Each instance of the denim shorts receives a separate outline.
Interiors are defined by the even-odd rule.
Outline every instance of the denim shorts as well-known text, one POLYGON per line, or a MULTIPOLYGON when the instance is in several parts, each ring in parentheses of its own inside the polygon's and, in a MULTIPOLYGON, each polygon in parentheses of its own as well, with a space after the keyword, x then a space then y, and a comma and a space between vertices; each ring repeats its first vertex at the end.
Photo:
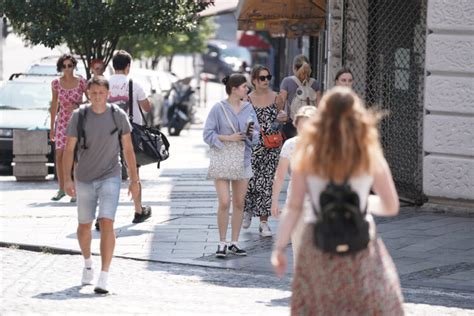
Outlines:
POLYGON ((99 212, 97 218, 106 218, 114 221, 119 199, 121 184, 121 176, 115 176, 90 182, 81 182, 76 180, 75 183, 77 200, 78 220, 79 224, 85 224, 92 223, 95 217, 97 206, 99 204, 99 212))

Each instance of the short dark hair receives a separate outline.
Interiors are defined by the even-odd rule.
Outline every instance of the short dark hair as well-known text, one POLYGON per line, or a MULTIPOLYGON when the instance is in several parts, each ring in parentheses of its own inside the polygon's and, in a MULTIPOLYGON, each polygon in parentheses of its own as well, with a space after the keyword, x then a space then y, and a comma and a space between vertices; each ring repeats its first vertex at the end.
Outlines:
POLYGON ((237 87, 238 87, 244 83, 248 83, 246 77, 242 74, 238 73, 234 73, 229 76, 224 77, 222 81, 223 84, 225 84, 225 89, 227 94, 230 95, 232 91, 232 88, 237 87))
POLYGON ((109 90, 109 81, 103 76, 95 76, 88 80, 87 85, 87 89, 90 89, 91 86, 94 85, 102 86, 109 90))
POLYGON ((62 54, 57 61, 56 68, 57 66, 57 72, 61 72, 63 68, 63 64, 65 60, 70 60, 75 68, 77 64, 77 59, 76 61, 75 57, 70 54, 62 54))
POLYGON ((349 73, 352 77, 353 75, 350 69, 348 68, 343 68, 341 69, 336 73, 335 78, 334 80, 337 81, 342 74, 349 73))
POLYGON ((113 57, 112 61, 114 70, 118 70, 120 71, 125 70, 126 67, 131 64, 132 58, 132 57, 129 53, 124 50, 118 50, 113 57))

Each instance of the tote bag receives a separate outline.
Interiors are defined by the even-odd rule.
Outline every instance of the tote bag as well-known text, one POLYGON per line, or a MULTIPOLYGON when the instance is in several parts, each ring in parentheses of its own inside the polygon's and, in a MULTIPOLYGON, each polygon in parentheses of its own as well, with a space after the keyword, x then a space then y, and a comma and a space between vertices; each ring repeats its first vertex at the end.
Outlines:
MULTIPOLYGON (((212 179, 240 180, 245 178, 244 158, 245 144, 243 141, 225 141, 222 148, 218 148, 215 146, 211 146, 210 151, 210 162, 207 179, 212 179)), ((234 133, 238 133, 228 116, 225 108, 221 102, 221 106, 227 120, 234 133)))

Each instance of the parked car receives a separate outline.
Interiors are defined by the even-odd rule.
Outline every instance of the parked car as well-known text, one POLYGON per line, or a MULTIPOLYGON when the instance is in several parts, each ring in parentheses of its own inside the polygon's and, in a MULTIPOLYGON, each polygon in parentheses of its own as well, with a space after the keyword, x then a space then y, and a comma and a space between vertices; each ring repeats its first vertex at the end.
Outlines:
POLYGON ((202 56, 203 72, 213 75, 214 78, 220 82, 224 77, 232 73, 241 71, 244 64, 249 68, 252 64, 251 52, 246 48, 238 45, 232 42, 212 40, 207 43, 207 51, 202 56))
MULTIPOLYGON (((5 81, 0 88, 0 164, 6 165, 10 166, 13 160, 13 131, 19 129, 26 129, 30 130, 38 129, 47 131, 49 138, 50 120, 51 86, 52 77, 46 76, 22 75, 17 77, 12 76, 11 80, 5 81)), ((47 142, 50 147, 48 158, 48 162, 53 163, 53 156, 50 142, 47 142)))
POLYGON ((164 101, 168 98, 170 92, 173 84, 179 79, 172 74, 164 71, 157 71, 148 69, 136 68, 131 67, 130 77, 138 83, 140 84, 147 94, 152 104, 152 111, 151 111, 145 115, 147 122, 149 126, 159 127, 162 126, 163 116, 164 115, 163 108, 164 101))
MULTIPOLYGON (((57 72, 56 63, 60 56, 46 56, 40 59, 39 59, 31 64, 28 68, 25 73, 32 75, 43 75, 58 76, 62 74, 57 72)), ((79 56, 73 56, 77 59, 77 64, 75 73, 80 76, 87 78, 85 67, 82 61, 79 56)), ((104 76, 108 78, 113 72, 112 68, 110 64, 105 68, 104 76)))

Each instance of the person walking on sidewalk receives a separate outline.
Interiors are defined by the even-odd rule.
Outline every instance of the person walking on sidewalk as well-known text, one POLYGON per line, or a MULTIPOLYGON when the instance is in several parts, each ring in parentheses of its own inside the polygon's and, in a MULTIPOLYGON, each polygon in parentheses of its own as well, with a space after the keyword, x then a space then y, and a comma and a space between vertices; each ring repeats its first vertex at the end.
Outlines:
MULTIPOLYGON (((137 83, 133 81, 132 86, 132 96, 133 100, 129 101, 129 87, 130 81, 128 77, 130 70, 132 60, 132 56, 127 52, 123 50, 119 50, 113 57, 112 61, 114 70, 114 74, 109 78, 110 86, 110 96, 108 101, 112 103, 119 102, 127 105, 132 101, 133 113, 133 122, 140 125, 143 125, 143 120, 140 114, 140 107, 144 112, 149 112, 151 109, 151 105, 142 87, 137 83)), ((139 194, 134 200, 135 215, 134 216, 133 223, 141 223, 150 217, 152 213, 151 206, 142 206, 142 187, 139 183, 139 194)), ((128 106, 125 106, 124 111, 128 111, 128 106)), ((140 166, 136 165, 139 171, 140 166)))
MULTIPOLYGON (((296 136, 285 142, 280 152, 280 156, 273 183, 272 196, 271 213, 273 217, 278 218, 279 216, 279 207, 278 203, 281 190, 284 180, 290 169, 290 165, 297 142, 300 137, 296 136)), ((316 108, 312 106, 304 106, 298 110, 294 118, 293 124, 295 125, 298 134, 301 134, 304 125, 310 118, 314 116, 316 112, 316 108)), ((291 240, 293 253, 293 262, 296 263, 297 251, 299 248, 301 238, 302 230, 304 226, 303 217, 301 216, 291 236, 291 240)), ((286 200, 288 203, 291 189, 291 178, 287 190, 287 198, 286 200)), ((308 208, 308 205, 304 206, 308 208)))
POLYGON ((282 101, 286 104, 286 108, 289 118, 283 129, 286 139, 290 139, 296 135, 296 130, 292 122, 295 114, 301 106, 308 105, 318 106, 321 96, 320 85, 316 80, 310 77, 312 70, 307 57, 303 55, 296 55, 293 61, 293 69, 294 75, 283 78, 283 79, 280 85, 280 93, 282 101))
POLYGON ((403 315, 403 300, 396 268, 381 239, 376 237, 375 224, 371 215, 394 216, 399 212, 398 195, 387 163, 383 155, 377 129, 377 115, 366 109, 358 96, 350 88, 334 87, 323 97, 315 115, 305 126, 295 152, 292 164, 292 183, 290 197, 282 216, 272 256, 272 263, 277 274, 281 276, 287 268, 286 247, 291 234, 303 210, 304 199, 307 191, 313 207, 304 209, 305 226, 298 254, 292 287, 291 315, 403 315), (336 222, 343 226, 351 222, 351 218, 361 219, 356 230, 344 230, 344 234, 355 233, 354 238, 339 244, 339 239, 346 236, 335 231, 342 226, 330 224, 336 222), (368 196, 371 186, 377 196, 368 196), (340 210, 344 210, 344 216, 339 215, 340 210), (344 202, 338 199, 344 196, 344 202))
POLYGON ((249 178, 252 178, 251 159, 252 148, 258 141, 259 127, 254 109, 250 103, 242 100, 246 95, 248 90, 247 81, 243 74, 233 74, 224 78, 223 81, 228 98, 214 105, 211 109, 205 123, 203 134, 203 139, 211 148, 220 152, 230 149, 230 155, 243 155, 243 161, 238 161, 235 169, 225 169, 224 164, 233 159, 227 155, 221 162, 223 166, 212 169, 210 164, 208 177, 214 180, 218 200, 217 221, 220 241, 217 248, 216 256, 221 258, 226 257, 227 250, 233 254, 243 256, 248 253, 237 244, 242 224, 244 203, 249 178), (232 201, 231 236, 231 244, 227 245, 226 240, 229 217, 229 208, 232 201), (234 170, 235 174, 231 174, 231 170, 234 170), (230 187, 232 191, 232 199, 230 193, 230 187), (232 147, 236 149, 231 153, 232 147))
MULTIPOLYGON (((55 201, 59 201, 65 196, 64 187, 63 162, 63 155, 66 142, 66 130, 73 111, 82 103, 87 84, 85 79, 74 74, 74 70, 77 64, 77 60, 70 54, 64 54, 57 60, 57 71, 62 72, 62 76, 52 81, 51 123, 50 134, 50 140, 54 142, 55 150, 55 168, 59 186, 59 190, 51 200, 55 201)), ((76 197, 72 196, 71 202, 75 202, 76 197)))
POLYGON ((260 217, 259 233, 263 237, 269 237, 273 235, 268 224, 268 218, 271 213, 272 183, 279 157, 281 143, 277 144, 269 144, 265 143, 263 137, 266 135, 277 135, 281 136, 280 129, 280 123, 284 123, 287 119, 287 115, 283 110, 283 102, 277 102, 278 97, 277 93, 271 90, 270 85, 272 77, 268 68, 258 65, 253 68, 251 75, 251 82, 255 89, 252 93, 249 94, 248 99, 253 106, 256 113, 261 132, 257 145, 253 148, 251 160, 253 175, 249 182, 245 200, 243 227, 246 230, 251 224, 252 217, 260 217))
POLYGON ((97 205, 99 206, 98 218, 101 229, 100 250, 102 266, 100 275, 94 289, 95 293, 108 293, 107 280, 115 245, 114 219, 119 200, 121 181, 119 155, 121 142, 130 173, 129 193, 134 199, 139 195, 140 183, 136 167, 136 162, 130 135, 131 127, 126 113, 117 107, 106 103, 109 92, 109 83, 103 76, 95 76, 87 83, 87 92, 91 103, 74 112, 67 130, 67 140, 64 159, 65 191, 69 196, 77 196, 78 225, 77 234, 79 243, 85 264, 82 276, 82 285, 91 284, 93 280, 93 274, 91 254, 91 226, 95 217, 97 205), (71 177, 71 173, 75 155, 78 163, 74 169, 74 183, 71 177))
POLYGON ((90 64, 90 72, 92 76, 103 76, 103 75, 105 71, 105 67, 104 63, 102 59, 93 59, 90 64))

